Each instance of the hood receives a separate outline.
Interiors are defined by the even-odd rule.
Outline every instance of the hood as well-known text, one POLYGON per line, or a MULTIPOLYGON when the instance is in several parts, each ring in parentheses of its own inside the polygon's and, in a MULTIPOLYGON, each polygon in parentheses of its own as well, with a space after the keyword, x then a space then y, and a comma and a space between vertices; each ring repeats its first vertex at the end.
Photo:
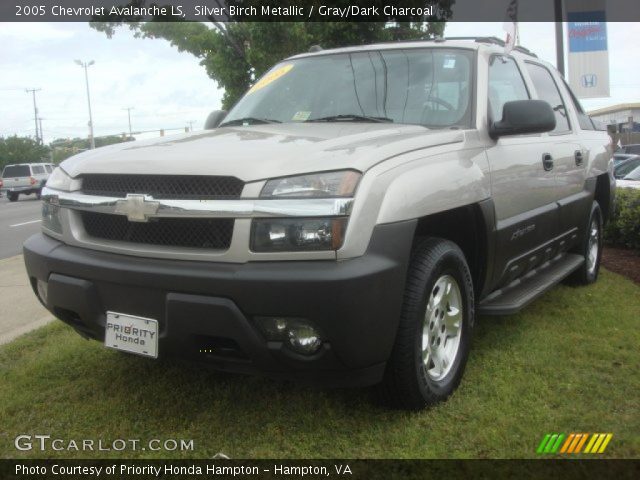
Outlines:
POLYGON ((69 159, 62 163, 63 169, 73 177, 89 173, 117 173, 140 174, 158 173, 170 175, 219 175, 234 176, 246 182, 304 173, 350 168, 365 171, 380 162, 403 153, 464 140, 464 132, 456 130, 430 130, 419 126, 375 123, 289 123, 229 127, 150 140, 127 142, 84 152, 69 159))

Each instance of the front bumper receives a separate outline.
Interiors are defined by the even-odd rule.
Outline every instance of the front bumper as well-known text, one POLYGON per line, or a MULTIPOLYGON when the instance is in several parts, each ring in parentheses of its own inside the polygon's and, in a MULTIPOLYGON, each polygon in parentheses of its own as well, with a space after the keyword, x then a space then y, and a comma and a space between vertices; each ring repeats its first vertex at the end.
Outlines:
POLYGON ((159 356, 176 355, 207 363, 221 370, 246 373, 256 373, 317 383, 345 386, 358 386, 374 384, 380 381, 394 342, 400 311, 415 222, 410 221, 376 227, 365 256, 343 261, 280 261, 237 264, 142 258, 102 252, 69 246, 42 234, 31 237, 24 245, 24 257, 28 273, 35 291, 36 279, 48 281, 47 308, 86 337, 104 340, 105 311, 114 311, 159 320, 159 356), (313 321, 320 329, 325 342, 319 352, 309 357, 296 354, 279 342, 267 342, 255 327, 252 319, 257 316, 303 317, 313 321))

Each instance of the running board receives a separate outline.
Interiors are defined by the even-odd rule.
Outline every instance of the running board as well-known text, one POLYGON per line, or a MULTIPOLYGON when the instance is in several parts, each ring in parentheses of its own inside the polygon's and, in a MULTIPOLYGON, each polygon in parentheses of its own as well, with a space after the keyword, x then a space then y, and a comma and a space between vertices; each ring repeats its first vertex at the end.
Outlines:
POLYGON ((546 263, 535 269, 501 289, 494 292, 478 304, 478 313, 484 315, 507 315, 516 313, 557 284, 580 267, 585 261, 583 256, 575 254, 567 254, 563 256, 546 263))

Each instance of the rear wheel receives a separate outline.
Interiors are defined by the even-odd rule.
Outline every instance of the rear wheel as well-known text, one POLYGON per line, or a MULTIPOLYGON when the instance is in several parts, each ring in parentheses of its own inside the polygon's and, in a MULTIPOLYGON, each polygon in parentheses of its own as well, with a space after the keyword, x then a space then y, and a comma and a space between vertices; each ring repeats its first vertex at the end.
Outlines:
POLYGON ((10 202, 14 202, 18 200, 19 196, 19 194, 18 193, 10 192, 9 191, 8 195, 7 195, 10 202))
POLYGON ((420 241, 414 249, 407 279, 400 322, 393 350, 388 363, 381 389, 382 394, 389 403, 399 408, 418 410, 447 398, 453 392, 460 382, 468 356, 474 319, 473 287, 470 272, 462 251, 452 242, 436 238, 428 238, 420 241))
POLYGON ((578 285, 587 285, 595 282, 598 276, 601 260, 603 243, 602 240, 603 223, 601 210, 598 203, 595 200, 592 205, 585 237, 577 252, 584 256, 585 261, 581 267, 569 277, 569 282, 578 285))

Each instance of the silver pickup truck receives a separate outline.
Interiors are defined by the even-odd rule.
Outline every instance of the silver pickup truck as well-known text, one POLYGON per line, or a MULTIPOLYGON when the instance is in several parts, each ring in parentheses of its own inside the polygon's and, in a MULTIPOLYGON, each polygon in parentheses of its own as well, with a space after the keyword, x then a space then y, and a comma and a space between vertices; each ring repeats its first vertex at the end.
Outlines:
POLYGON ((45 307, 84 336, 103 342, 108 347, 151 357, 178 355, 207 363, 219 369, 346 386, 380 385, 381 392, 395 406, 415 410, 447 398, 461 381, 475 321, 480 314, 513 314, 563 279, 586 285, 598 279, 603 229, 613 206, 612 146, 607 134, 596 129, 562 77, 548 64, 521 47, 508 54, 491 40, 435 40, 309 52, 284 60, 257 81, 229 113, 215 111, 207 121, 208 130, 172 137, 108 146, 69 158, 53 173, 43 193, 43 231, 24 243, 24 257, 34 291, 45 307))

